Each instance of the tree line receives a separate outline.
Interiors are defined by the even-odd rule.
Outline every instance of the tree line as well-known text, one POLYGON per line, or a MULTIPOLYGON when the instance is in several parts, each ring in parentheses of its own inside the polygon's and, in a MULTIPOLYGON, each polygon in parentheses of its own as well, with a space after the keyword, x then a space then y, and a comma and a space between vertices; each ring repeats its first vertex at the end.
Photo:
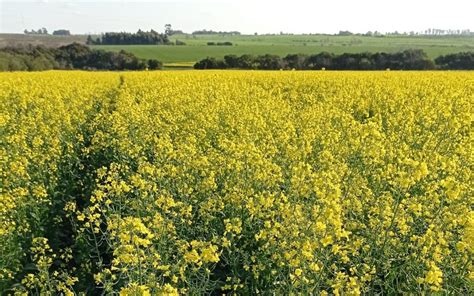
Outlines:
MULTIPOLYGON (((43 27, 37 30, 32 29, 30 30, 25 29, 24 32, 24 34, 29 35, 49 35, 49 33, 47 29, 43 27)), ((52 35, 57 36, 70 36, 71 34, 69 30, 61 29, 53 31, 52 35)))
POLYGON ((459 70, 474 70, 474 52, 459 52, 461 53, 449 54, 440 56, 435 59, 435 63, 442 69, 459 70))
POLYGON ((87 44, 116 45, 128 45, 137 44, 150 45, 169 44, 170 42, 167 34, 158 33, 152 29, 148 32, 146 31, 138 30, 137 33, 121 32, 108 32, 95 39, 89 35, 86 42, 87 44))
POLYGON ((140 59, 131 53, 122 50, 119 52, 111 52, 100 50, 92 49, 85 45, 75 43, 57 48, 49 48, 42 46, 13 47, 0 49, 0 71, 37 71, 55 69, 108 70, 143 70, 148 69, 153 70, 162 68, 162 63, 155 59, 146 60, 140 59))
POLYGON ((349 31, 341 31, 334 35, 341 36, 353 36, 351 35, 360 36, 378 37, 393 36, 473 36, 474 32, 472 32, 468 29, 461 30, 457 29, 457 30, 450 29, 446 30, 442 29, 433 29, 429 28, 429 29, 422 31, 416 31, 402 32, 396 31, 383 33, 376 31, 369 31, 365 33, 353 33, 349 31))
POLYGON ((249 54, 245 54, 241 56, 231 55, 225 55, 223 60, 210 57, 204 59, 198 62, 194 65, 194 69, 238 69, 273 70, 287 69, 304 70, 319 70, 323 69, 332 70, 384 70, 388 69, 397 70, 431 70, 435 69, 456 70, 474 70, 474 52, 465 52, 441 56, 433 60, 429 59, 423 50, 413 49, 395 53, 387 53, 383 52, 373 53, 344 53, 339 55, 326 52, 322 52, 314 55, 294 54, 289 54, 283 58, 277 55, 268 54, 255 56, 249 54))
POLYGON ((227 41, 225 42, 207 42, 207 45, 210 46, 231 46, 234 44, 231 42, 227 41))
POLYGON ((242 34, 238 31, 217 31, 202 29, 204 30, 197 30, 192 32, 192 35, 240 35, 242 34))

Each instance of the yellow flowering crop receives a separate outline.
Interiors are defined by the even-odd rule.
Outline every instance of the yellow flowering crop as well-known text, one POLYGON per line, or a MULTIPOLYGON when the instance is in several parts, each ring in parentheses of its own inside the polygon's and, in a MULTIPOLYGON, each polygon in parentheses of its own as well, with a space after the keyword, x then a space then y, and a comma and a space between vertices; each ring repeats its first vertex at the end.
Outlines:
POLYGON ((474 294, 474 200, 472 176, 473 162, 474 74, 469 72, 281 72, 235 71, 114 73, 52 72, 35 73, 0 73, 0 292, 8 294, 74 295, 82 292, 126 295, 273 294, 333 295, 446 293, 464 295, 474 294))

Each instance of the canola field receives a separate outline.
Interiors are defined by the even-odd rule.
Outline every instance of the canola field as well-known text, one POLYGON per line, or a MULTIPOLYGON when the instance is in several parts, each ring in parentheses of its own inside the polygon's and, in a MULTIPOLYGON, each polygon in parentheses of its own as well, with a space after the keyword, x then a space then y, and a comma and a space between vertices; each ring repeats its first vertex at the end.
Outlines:
POLYGON ((284 72, 232 71, 112 73, 55 71, 38 73, 0 73, 0 293, 4 295, 200 295, 204 294, 271 295, 451 294, 466 295, 474 293, 474 223, 473 164, 474 72, 284 72))

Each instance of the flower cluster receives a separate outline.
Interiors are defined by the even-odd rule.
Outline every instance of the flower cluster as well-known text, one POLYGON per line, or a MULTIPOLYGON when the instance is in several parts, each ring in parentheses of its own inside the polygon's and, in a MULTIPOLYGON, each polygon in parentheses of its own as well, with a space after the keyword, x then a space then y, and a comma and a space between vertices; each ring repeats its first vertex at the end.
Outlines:
POLYGON ((331 295, 448 293, 463 295, 474 294, 474 200, 472 176, 473 160, 474 74, 467 72, 314 72, 180 71, 153 73, 107 73, 61 72, 0 74, 0 176, 0 290, 30 293, 98 293, 128 295, 226 294, 331 295))

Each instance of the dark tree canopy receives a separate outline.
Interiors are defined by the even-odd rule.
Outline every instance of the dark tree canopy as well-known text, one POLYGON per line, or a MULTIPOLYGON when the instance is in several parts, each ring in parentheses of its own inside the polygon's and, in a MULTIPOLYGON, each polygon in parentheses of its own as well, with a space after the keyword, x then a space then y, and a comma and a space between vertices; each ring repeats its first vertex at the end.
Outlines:
MULTIPOLYGON (((234 55, 226 55, 223 60, 212 59, 211 64, 208 57, 205 62, 198 62, 195 66, 196 69, 221 69, 230 68, 271 70, 284 69, 317 70, 323 69, 334 70, 383 70, 387 69, 400 70, 424 70, 435 69, 435 65, 433 61, 429 59, 422 50, 404 50, 406 51, 395 53, 346 53, 339 55, 327 52, 322 52, 314 55, 290 54, 283 58, 276 55, 272 55, 268 54, 259 56, 245 55, 238 57, 234 55)), ((468 63, 469 59, 465 57, 455 64, 458 65, 464 63, 468 63)))
POLYGON ((44 28, 37 29, 39 30, 33 30, 35 29, 29 30, 25 29, 24 32, 24 34, 33 35, 48 35, 48 31, 47 29, 43 27, 44 28))
POLYGON ((92 49, 85 45, 74 43, 57 48, 48 48, 41 46, 31 46, 19 48, 5 48, 0 50, 0 71, 36 71, 54 69, 112 70, 132 70, 159 69, 163 66, 158 60, 141 60, 131 53, 125 51, 115 52, 110 52, 92 49))
POLYGON ((137 33, 119 32, 108 32, 104 34, 96 40, 92 41, 94 43, 87 43, 90 44, 117 45, 149 44, 157 45, 160 44, 169 44, 168 35, 159 33, 151 29, 149 32, 138 30, 137 33))
POLYGON ((69 30, 61 29, 59 30, 57 30, 53 31, 53 35, 60 36, 70 36, 71 34, 69 30))
POLYGON ((221 46, 231 46, 234 44, 231 42, 228 41, 224 42, 207 42, 207 45, 210 46, 216 46, 214 45, 221 46))
POLYGON ((443 55, 435 59, 436 64, 440 66, 442 70, 443 69, 464 70, 474 70, 474 52, 462 52, 453 54, 443 55))
POLYGON ((241 33, 237 31, 217 31, 202 29, 204 30, 198 30, 191 33, 194 35, 241 35, 241 33))

